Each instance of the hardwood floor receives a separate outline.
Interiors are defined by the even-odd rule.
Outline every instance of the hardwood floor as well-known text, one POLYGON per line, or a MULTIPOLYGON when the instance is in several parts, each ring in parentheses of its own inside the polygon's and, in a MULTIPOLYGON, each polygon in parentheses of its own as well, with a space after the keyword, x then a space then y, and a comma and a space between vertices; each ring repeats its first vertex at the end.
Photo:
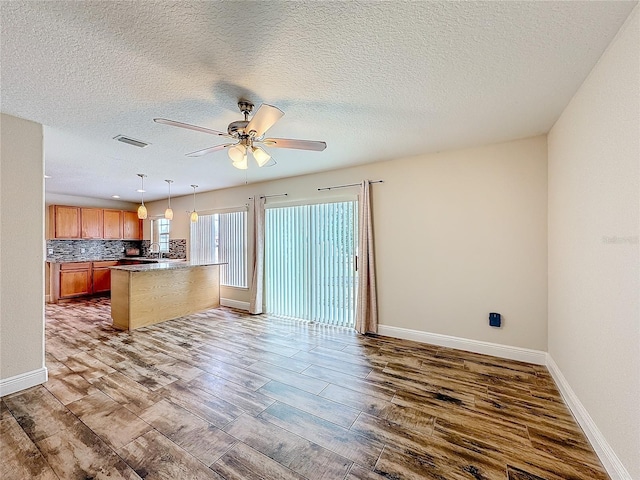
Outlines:
POLYGON ((0 477, 4 480, 45 479, 346 479, 557 480, 609 478, 563 402, 545 367, 384 337, 364 337, 347 330, 284 319, 252 316, 225 307, 125 333, 112 329, 108 298, 97 298, 46 307, 46 361, 50 377, 46 384, 4 397, 1 403, 1 434, 0 477))

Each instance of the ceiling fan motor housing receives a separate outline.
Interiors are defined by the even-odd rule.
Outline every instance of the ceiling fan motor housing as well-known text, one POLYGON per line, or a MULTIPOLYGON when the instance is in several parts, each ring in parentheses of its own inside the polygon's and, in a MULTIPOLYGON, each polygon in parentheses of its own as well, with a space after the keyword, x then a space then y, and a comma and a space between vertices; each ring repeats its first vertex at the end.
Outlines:
POLYGON ((245 129, 249 122, 250 121, 244 120, 237 121, 231 122, 228 126, 228 134, 236 137, 241 136, 245 134, 245 129))

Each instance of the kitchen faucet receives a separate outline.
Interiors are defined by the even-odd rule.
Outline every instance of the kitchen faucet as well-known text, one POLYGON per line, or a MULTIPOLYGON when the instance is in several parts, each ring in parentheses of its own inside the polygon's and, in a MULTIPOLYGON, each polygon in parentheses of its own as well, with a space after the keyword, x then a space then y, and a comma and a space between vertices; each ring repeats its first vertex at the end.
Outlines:
POLYGON ((157 253, 158 255, 158 259, 161 259, 162 257, 162 253, 160 244, 158 242, 154 242, 150 244, 149 251, 151 253, 157 253), (154 246, 157 246, 157 251, 154 251, 154 246))

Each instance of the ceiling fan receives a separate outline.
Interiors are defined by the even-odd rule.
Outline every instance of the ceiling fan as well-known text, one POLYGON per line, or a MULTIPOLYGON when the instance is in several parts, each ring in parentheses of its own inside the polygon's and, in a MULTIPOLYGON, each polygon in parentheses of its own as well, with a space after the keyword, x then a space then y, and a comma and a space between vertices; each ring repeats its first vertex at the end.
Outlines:
POLYGON ((235 167, 243 170, 248 168, 247 153, 251 152, 259 167, 267 165, 272 157, 264 150, 263 146, 278 148, 298 149, 316 151, 323 151, 326 147, 326 142, 316 141, 276 138, 264 138, 266 131, 276 123, 284 114, 279 108, 263 103, 249 121, 249 117, 253 110, 254 104, 245 100, 239 100, 238 106, 245 119, 228 124, 227 133, 181 122, 155 117, 154 122, 224 137, 233 138, 237 142, 218 145, 189 153, 185 156, 197 157, 228 148, 228 154, 235 167))

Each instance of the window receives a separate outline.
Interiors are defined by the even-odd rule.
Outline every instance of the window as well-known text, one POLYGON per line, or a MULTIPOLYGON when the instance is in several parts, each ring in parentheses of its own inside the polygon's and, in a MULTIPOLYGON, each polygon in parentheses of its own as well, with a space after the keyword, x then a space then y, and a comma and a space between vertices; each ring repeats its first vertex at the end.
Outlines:
POLYGON ((159 252, 170 252, 170 221, 164 218, 159 218, 157 219, 151 219, 151 243, 155 243, 159 244, 159 252))
POLYGON ((355 271, 357 210, 357 201, 349 201, 323 204, 268 208, 265 213, 265 294, 267 313, 341 326, 354 327, 357 276, 355 271))
POLYGON ((221 285, 247 288, 247 211, 241 211, 235 212, 206 215, 200 215, 197 223, 191 223, 190 240, 190 259, 192 263, 200 264, 209 263, 227 263, 221 266, 221 285))

